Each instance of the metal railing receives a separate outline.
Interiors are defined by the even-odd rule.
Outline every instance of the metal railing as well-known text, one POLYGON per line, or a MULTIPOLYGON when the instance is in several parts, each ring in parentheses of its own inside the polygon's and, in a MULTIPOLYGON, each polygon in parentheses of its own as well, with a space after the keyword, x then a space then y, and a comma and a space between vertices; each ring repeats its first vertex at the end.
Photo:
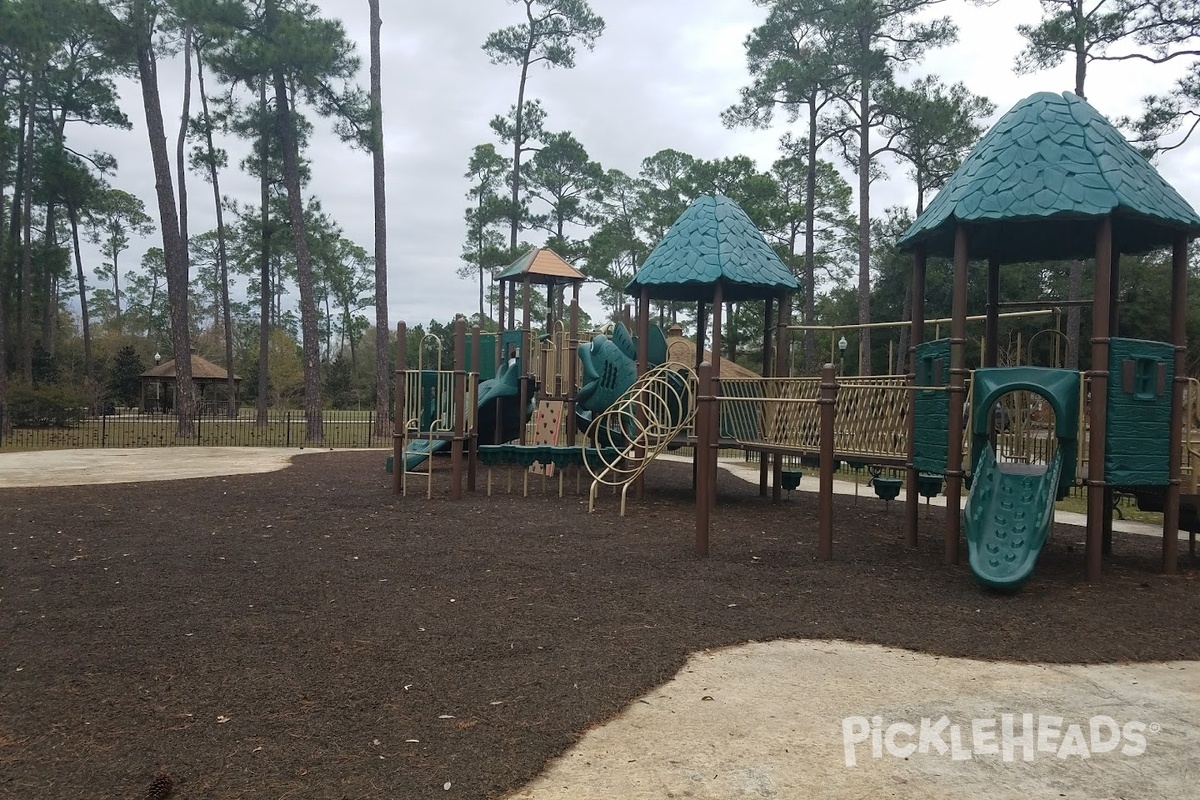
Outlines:
POLYGON ((264 425, 257 424, 253 410, 245 410, 235 419, 220 414, 200 413, 192 418, 192 436, 179 435, 179 421, 175 414, 149 413, 131 410, 122 410, 115 413, 89 416, 62 427, 16 427, 7 435, 0 424, 0 451, 97 448, 130 448, 184 446, 372 448, 389 446, 391 442, 390 422, 388 433, 382 437, 374 434, 376 418, 374 412, 324 411, 322 417, 324 436, 320 441, 306 441, 306 418, 303 411, 293 410, 270 412, 264 425))

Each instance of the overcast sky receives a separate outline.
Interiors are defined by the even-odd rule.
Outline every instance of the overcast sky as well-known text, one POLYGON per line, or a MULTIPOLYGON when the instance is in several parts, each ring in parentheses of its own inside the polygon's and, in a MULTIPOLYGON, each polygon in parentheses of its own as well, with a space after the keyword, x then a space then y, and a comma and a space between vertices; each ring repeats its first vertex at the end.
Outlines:
MULTIPOLYGON (((514 103, 518 69, 491 65, 480 47, 490 31, 521 21, 522 8, 503 0, 383 0, 383 81, 388 190, 390 317, 415 324, 472 312, 477 302, 473 283, 455 276, 465 232, 466 163, 474 146, 492 140, 487 121, 514 103)), ((707 159, 745 154, 768 169, 786 123, 765 131, 725 130, 719 116, 747 82, 743 41, 766 14, 749 0, 590 0, 608 26, 593 52, 580 52, 575 70, 533 71, 528 94, 543 101, 549 130, 570 130, 602 166, 636 174, 643 159, 666 147, 707 159)), ((1011 65, 1023 45, 1015 25, 1039 17, 1038 0, 1001 0, 983 9, 961 0, 948 0, 936 9, 955 18, 961 32, 958 44, 931 53, 920 67, 900 78, 903 83, 930 72, 949 82, 960 81, 997 104, 996 118, 1032 92, 1071 90, 1074 76, 1069 65, 1035 75, 1014 76, 1011 65)), ((374 245, 370 155, 343 146, 319 118, 309 154, 314 178, 309 187, 351 239, 371 251, 374 245)), ((123 104, 135 127, 131 132, 76 130, 73 141, 113 152, 121 163, 114 184, 141 197, 155 218, 154 184, 137 87, 122 83, 123 104)), ((1088 100, 1110 118, 1136 113, 1141 95, 1168 89, 1179 67, 1150 67, 1128 63, 1092 65, 1088 80, 1088 100)), ((1200 205, 1200 142, 1165 156, 1158 167, 1194 207, 1200 205)), ((368 7, 366 0, 316 0, 327 16, 340 17, 365 62, 361 82, 367 85, 368 7)), ((889 168, 889 178, 873 188, 872 215, 893 204, 912 204, 911 187, 900 168, 889 168)), ((178 127, 183 70, 168 62, 159 68, 169 138, 178 127)), ((193 176, 190 180, 192 233, 213 227, 209 188, 193 176)), ((225 193, 249 203, 257 202, 257 185, 233 169, 222 178, 225 193)), ((151 241, 136 243, 124 257, 127 266, 136 262, 151 241)), ((593 293, 585 293, 585 306, 596 316, 603 312, 593 293)))

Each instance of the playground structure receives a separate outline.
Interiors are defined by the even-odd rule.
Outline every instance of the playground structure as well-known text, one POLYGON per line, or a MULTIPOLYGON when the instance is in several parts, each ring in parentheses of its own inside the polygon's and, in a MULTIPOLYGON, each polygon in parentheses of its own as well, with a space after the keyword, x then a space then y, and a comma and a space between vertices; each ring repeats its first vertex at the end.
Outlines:
MULTIPOLYGON (((465 371, 465 324, 460 321, 454 370, 438 379, 452 394, 433 424, 397 425, 397 463, 411 432, 448 442, 453 458, 452 496, 461 497, 463 463, 472 489, 476 461, 585 468, 593 478, 589 509, 602 485, 620 489, 622 514, 629 489, 640 497, 642 475, 657 454, 677 446, 694 448, 696 492, 695 552, 707 555, 719 450, 734 447, 760 457, 760 492, 778 502, 800 479, 787 460, 819 465, 818 555, 833 556, 833 465, 872 466, 876 491, 884 499, 898 498, 901 480, 881 472, 903 473, 905 542, 916 546, 920 499, 945 488, 944 561, 957 564, 965 532, 970 569, 983 585, 1011 592, 1027 581, 1053 525, 1054 505, 1078 480, 1087 490, 1086 577, 1096 581, 1111 545, 1113 492, 1127 493, 1164 512, 1162 569, 1175 572, 1181 518, 1193 535, 1200 526, 1200 385, 1184 374, 1187 245, 1200 231, 1200 217, 1089 105, 1072 95, 1037 94, 1014 107, 983 140, 899 243, 914 255, 911 323, 875 323, 909 328, 908 374, 843 378, 830 360, 819 376, 793 376, 788 364, 793 333, 814 327, 789 324, 789 297, 797 283, 739 207, 725 197, 700 197, 676 222, 626 288, 637 300, 637 319, 583 345, 579 339, 577 282, 567 330, 555 318, 554 283, 548 290, 550 314, 540 350, 532 351, 528 293, 537 256, 528 254, 502 275, 502 302, 497 348, 516 343, 517 401, 535 427, 517 421, 519 445, 481 444, 469 409, 480 407, 479 373, 465 371), (1061 368, 1058 309, 1000 313, 1028 303, 1000 301, 999 270, 1005 262, 1095 257, 1091 369, 1082 373, 1061 368), (1137 253, 1172 247, 1171 343, 1118 339, 1119 253, 1137 253), (764 301, 763 377, 722 376, 721 322, 726 301, 764 301), (1054 314, 1052 366, 999 365, 999 329, 1005 319, 1054 314), (694 364, 670 360, 650 319, 651 300, 694 301, 698 320, 694 364), (925 270, 929 256, 954 259, 952 316, 945 320, 924 320, 925 270), (971 257, 988 261, 986 314, 966 316, 968 263, 971 257), (967 323, 982 322, 978 368, 967 369, 967 323), (561 402, 566 409, 544 434, 542 402, 561 402), (515 329, 516 280, 525 286, 525 327, 515 329)), ((400 364, 397 393, 415 380, 400 364)), ((396 470, 396 490, 403 491, 404 471, 396 470)))

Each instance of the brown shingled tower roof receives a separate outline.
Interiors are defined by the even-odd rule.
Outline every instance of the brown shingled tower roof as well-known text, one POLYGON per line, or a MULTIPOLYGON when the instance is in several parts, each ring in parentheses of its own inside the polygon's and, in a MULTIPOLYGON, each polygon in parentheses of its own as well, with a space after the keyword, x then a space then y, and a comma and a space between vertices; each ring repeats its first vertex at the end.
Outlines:
POLYGON ((552 250, 545 248, 533 248, 515 261, 495 277, 497 281, 509 281, 522 280, 528 275, 531 283, 552 284, 587 281, 587 277, 552 250))

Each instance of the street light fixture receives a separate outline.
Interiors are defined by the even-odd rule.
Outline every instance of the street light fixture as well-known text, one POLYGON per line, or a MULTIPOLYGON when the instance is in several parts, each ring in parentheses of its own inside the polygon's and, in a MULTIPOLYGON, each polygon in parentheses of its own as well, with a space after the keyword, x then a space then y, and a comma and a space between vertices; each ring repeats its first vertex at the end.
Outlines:
POLYGON ((844 363, 845 353, 848 347, 848 342, 845 336, 842 335, 837 344, 839 351, 839 372, 844 372, 844 363))
MULTIPOLYGON (((162 384, 161 379, 156 379, 155 384, 155 412, 161 410, 161 392, 162 384)), ((157 350, 153 357, 156 366, 159 366, 161 361, 161 355, 157 350)))

